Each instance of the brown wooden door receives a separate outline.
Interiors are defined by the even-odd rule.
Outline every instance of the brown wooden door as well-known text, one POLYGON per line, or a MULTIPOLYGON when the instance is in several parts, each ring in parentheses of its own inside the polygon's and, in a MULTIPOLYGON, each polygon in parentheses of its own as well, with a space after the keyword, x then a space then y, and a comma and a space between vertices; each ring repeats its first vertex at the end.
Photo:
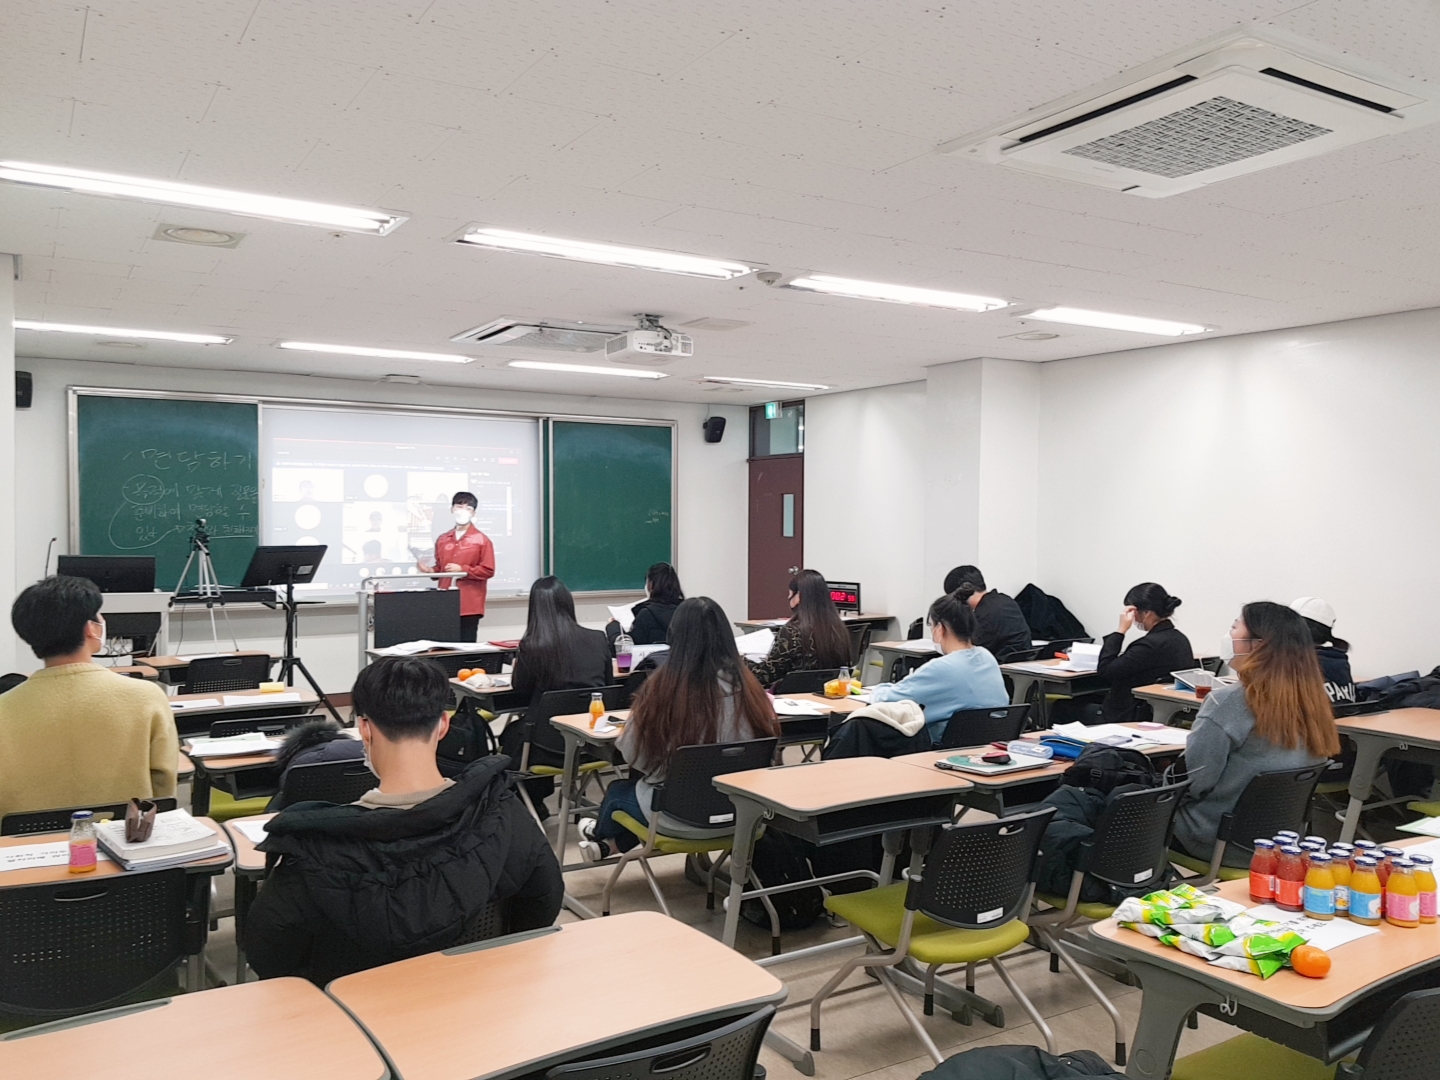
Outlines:
POLYGON ((798 454, 749 459, 749 561, 748 618, 756 619, 788 616, 788 583, 794 572, 803 566, 803 517, 804 455, 798 454))

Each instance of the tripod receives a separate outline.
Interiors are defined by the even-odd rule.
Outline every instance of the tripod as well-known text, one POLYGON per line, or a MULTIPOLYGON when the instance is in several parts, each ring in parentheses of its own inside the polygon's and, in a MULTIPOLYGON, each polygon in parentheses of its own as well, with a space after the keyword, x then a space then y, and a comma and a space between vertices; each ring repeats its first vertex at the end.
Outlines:
POLYGON ((191 549, 174 590, 175 597, 180 596, 192 565, 198 561, 196 596, 204 599, 209 614, 213 641, 218 645, 218 630, 214 616, 214 605, 219 602, 235 649, 238 653, 238 642, 228 618, 228 611, 225 607, 224 598, 213 565, 209 549, 210 540, 205 519, 196 519, 191 531, 190 543, 191 549))
POLYGON ((284 599, 276 602, 285 614, 284 648, 279 671, 279 678, 289 686, 294 686, 294 674, 298 669, 324 706, 339 723, 345 723, 337 710, 296 652, 298 604, 294 597, 295 569, 293 565, 287 565, 284 599))

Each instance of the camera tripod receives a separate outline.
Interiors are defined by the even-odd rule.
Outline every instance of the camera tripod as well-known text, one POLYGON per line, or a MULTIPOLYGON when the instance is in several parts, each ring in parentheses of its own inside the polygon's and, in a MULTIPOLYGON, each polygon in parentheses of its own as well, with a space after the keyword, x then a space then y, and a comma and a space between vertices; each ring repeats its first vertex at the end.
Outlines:
POLYGON ((197 585, 193 595, 203 599, 209 614, 213 641, 218 645, 218 630, 213 610, 217 603, 221 606, 235 651, 239 651, 238 640, 230 623, 223 593, 218 581, 209 550, 210 538, 208 533, 206 519, 196 519, 191 531, 190 542, 191 549, 174 590, 175 597, 180 597, 192 565, 197 564, 197 585))

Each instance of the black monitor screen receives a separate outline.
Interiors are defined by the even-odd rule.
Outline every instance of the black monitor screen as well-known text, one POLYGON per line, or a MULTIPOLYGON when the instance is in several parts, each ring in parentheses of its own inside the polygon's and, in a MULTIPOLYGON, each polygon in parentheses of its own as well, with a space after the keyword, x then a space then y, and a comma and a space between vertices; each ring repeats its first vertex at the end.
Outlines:
POLYGON ((378 649, 418 640, 449 642, 459 641, 461 634, 460 595, 457 589, 444 590, 430 589, 410 591, 377 592, 374 597, 374 647, 378 649))
POLYGON ((57 574, 85 578, 94 582, 104 593, 151 592, 155 589, 156 559, 152 556, 104 556, 60 555, 57 564, 57 574))
POLYGON ((831 599, 839 610, 860 613, 860 584, 856 582, 843 582, 827 581, 827 586, 830 591, 831 599))

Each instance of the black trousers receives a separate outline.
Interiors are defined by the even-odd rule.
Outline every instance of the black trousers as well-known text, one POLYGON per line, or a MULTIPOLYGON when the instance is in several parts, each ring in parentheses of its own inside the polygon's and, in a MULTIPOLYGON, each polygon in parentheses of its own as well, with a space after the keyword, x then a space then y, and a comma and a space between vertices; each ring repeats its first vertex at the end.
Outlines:
POLYGON ((479 624, 484 615, 461 615, 461 640, 465 642, 473 642, 477 639, 479 624))

